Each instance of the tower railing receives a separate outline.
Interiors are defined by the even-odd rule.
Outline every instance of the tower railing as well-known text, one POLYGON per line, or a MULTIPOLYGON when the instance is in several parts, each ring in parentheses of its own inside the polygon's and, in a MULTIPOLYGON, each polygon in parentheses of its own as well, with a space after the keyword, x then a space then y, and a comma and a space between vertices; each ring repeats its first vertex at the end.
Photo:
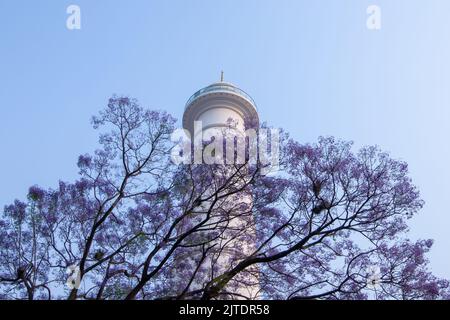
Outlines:
POLYGON ((201 89, 196 92, 190 97, 185 106, 185 109, 195 100, 201 96, 205 95, 209 93, 222 92, 227 93, 231 92, 241 96, 247 100, 257 109, 256 104, 252 97, 243 90, 228 84, 223 83, 225 84, 215 84, 201 89))

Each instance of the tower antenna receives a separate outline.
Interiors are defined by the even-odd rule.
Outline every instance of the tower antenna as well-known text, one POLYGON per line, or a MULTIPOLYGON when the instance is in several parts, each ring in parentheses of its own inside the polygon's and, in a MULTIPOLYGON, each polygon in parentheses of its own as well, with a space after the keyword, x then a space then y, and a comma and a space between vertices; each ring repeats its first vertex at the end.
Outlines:
POLYGON ((224 80, 224 72, 222 69, 221 74, 221 82, 225 81, 224 80))

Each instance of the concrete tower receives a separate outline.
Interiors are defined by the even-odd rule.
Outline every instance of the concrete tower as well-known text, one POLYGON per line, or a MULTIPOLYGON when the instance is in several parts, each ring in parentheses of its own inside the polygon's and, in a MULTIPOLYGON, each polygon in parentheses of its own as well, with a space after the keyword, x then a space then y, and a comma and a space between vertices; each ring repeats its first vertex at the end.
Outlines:
POLYGON ((223 81, 223 76, 221 81, 210 85, 198 91, 190 97, 186 105, 183 120, 183 127, 193 133, 194 127, 194 121, 202 121, 204 130, 211 128, 221 128, 227 126, 229 119, 233 119, 237 124, 237 129, 244 130, 245 121, 252 121, 253 124, 258 124, 259 120, 256 105, 253 99, 245 92, 232 84, 223 81))
MULTIPOLYGON (((254 101, 246 92, 232 84, 223 81, 223 73, 222 71, 221 81, 212 84, 200 90, 193 94, 186 104, 183 119, 183 127, 191 133, 191 138, 200 133, 194 131, 194 121, 202 121, 202 126, 203 134, 208 131, 222 131, 230 126, 230 120, 232 121, 234 133, 245 135, 245 124, 250 123, 253 125, 259 125, 259 120, 256 105, 254 101)), ((237 277, 231 291, 237 294, 236 297, 255 299, 259 297, 260 288, 258 282, 256 269, 252 269, 246 274, 237 277)), ((219 265, 222 266, 224 271, 229 266, 229 260, 226 255, 232 256, 235 250, 248 254, 253 251, 255 247, 255 243, 248 243, 248 240, 230 238, 223 241, 231 240, 232 248, 229 252, 219 258, 219 265)), ((240 201, 251 205, 252 201, 251 195, 247 194, 237 199, 229 199, 230 207, 235 203, 240 201)), ((247 220, 239 218, 234 219, 229 227, 238 226, 246 226, 249 217, 253 222, 253 217, 247 215, 247 220)), ((255 235, 254 226, 245 230, 250 235, 255 235)))

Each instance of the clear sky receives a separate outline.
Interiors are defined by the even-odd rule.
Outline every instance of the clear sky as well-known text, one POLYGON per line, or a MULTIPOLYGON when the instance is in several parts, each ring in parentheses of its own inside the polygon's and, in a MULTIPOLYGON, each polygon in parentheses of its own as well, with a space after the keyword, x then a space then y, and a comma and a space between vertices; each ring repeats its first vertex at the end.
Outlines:
POLYGON ((140 0, 28 0, 0 0, 0 206, 24 197, 29 186, 35 184, 55 188, 59 179, 73 180, 77 175, 76 161, 79 154, 92 151, 97 145, 97 134, 90 126, 90 117, 101 109, 113 93, 131 95, 149 108, 164 109, 181 118, 185 102, 196 90, 219 79, 221 70, 225 70, 225 80, 236 84, 251 94, 258 104, 261 119, 285 129, 301 142, 313 142, 322 134, 355 141, 356 146, 376 143, 393 156, 409 163, 412 177, 421 190, 426 206, 411 223, 413 238, 433 238, 437 241, 430 256, 433 270, 438 275, 450 278, 450 142, 450 0, 436 0, 232 0, 222 1, 198 0, 160 1, 140 0), (366 28, 367 7, 374 4, 381 8, 381 31, 371 31, 366 28), (81 30, 68 30, 66 9, 71 3, 81 7, 81 30))

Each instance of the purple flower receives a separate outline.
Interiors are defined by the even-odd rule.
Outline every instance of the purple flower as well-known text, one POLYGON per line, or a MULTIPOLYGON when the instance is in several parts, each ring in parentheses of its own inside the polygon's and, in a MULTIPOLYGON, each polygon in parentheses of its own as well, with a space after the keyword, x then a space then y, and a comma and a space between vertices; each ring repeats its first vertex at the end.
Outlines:
POLYGON ((92 157, 90 155, 84 154, 86 155, 80 155, 78 159, 78 167, 81 168, 90 168, 92 164, 92 157))
POLYGON ((43 199, 45 195, 45 191, 39 187, 37 186, 33 186, 29 188, 28 196, 34 201, 38 201, 43 199))

